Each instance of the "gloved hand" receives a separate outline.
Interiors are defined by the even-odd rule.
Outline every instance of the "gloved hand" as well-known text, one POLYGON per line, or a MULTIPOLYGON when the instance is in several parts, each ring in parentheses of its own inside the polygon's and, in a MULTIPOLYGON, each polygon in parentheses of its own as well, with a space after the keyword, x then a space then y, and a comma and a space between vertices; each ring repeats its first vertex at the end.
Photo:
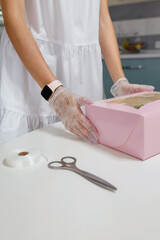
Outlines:
POLYGON ((120 79, 112 86, 110 91, 113 96, 116 97, 130 94, 135 93, 147 91, 153 91, 154 89, 154 87, 153 86, 145 85, 134 84, 130 84, 126 78, 122 78, 120 79))
POLYGON ((66 128, 66 129, 79 136, 84 140, 91 143, 98 143, 98 133, 96 129, 93 125, 84 115, 80 107, 86 104, 91 104, 92 102, 83 97, 78 96, 64 88, 65 87, 59 87, 55 92, 53 97, 51 98, 49 102, 51 107, 53 107, 59 117, 66 128))

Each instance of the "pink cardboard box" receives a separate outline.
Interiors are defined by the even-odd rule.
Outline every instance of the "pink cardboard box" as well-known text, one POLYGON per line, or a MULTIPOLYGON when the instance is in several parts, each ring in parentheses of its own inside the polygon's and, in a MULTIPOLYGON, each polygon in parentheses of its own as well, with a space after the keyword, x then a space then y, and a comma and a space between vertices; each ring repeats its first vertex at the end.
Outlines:
POLYGON ((160 153, 160 92, 144 92, 146 93, 141 93, 129 95, 124 97, 109 99, 97 102, 90 105, 86 105, 86 115, 89 120, 93 123, 99 132, 100 136, 99 142, 102 144, 136 157, 140 159, 145 160, 155 155, 160 153))

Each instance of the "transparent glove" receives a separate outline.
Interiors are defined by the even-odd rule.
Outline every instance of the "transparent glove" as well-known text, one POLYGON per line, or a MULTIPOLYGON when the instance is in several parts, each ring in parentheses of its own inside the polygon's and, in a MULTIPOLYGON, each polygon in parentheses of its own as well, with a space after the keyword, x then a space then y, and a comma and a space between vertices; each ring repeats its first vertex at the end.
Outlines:
POLYGON ((140 92, 149 91, 153 91, 154 89, 154 87, 153 86, 145 85, 134 84, 130 84, 126 78, 121 78, 123 79, 120 79, 112 86, 110 91, 113 96, 115 97, 131 94, 140 92))
POLYGON ((65 87, 59 87, 54 94, 54 95, 50 100, 49 102, 51 107, 53 107, 59 117, 66 128, 68 130, 82 138, 84 140, 91 143, 98 143, 98 133, 96 129, 93 125, 84 115, 80 107, 86 104, 90 104, 93 103, 89 100, 83 97, 78 96, 64 88, 65 87))

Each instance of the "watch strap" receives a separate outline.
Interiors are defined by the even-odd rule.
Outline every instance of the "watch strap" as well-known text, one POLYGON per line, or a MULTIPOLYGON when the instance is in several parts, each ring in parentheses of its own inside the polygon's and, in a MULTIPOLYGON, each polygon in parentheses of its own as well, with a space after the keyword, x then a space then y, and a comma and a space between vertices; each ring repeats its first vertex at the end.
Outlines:
POLYGON ((57 88, 61 86, 63 86, 63 85, 59 80, 55 80, 49 84, 48 83, 48 87, 53 91, 53 94, 57 88))

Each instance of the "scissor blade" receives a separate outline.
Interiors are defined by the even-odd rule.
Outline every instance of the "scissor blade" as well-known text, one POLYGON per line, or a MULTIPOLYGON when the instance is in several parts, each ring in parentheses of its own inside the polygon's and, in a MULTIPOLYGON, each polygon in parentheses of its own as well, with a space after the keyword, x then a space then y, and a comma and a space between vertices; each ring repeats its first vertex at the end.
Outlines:
POLYGON ((104 188, 109 190, 116 191, 117 189, 117 188, 108 182, 92 174, 82 170, 78 169, 76 169, 76 172, 80 174, 88 180, 94 183, 95 184, 96 184, 104 188))
POLYGON ((87 178, 86 176, 86 180, 87 179, 95 184, 97 184, 97 185, 109 190, 114 191, 118 190, 117 189, 115 186, 106 181, 104 182, 106 183, 103 183, 91 178, 87 178))

